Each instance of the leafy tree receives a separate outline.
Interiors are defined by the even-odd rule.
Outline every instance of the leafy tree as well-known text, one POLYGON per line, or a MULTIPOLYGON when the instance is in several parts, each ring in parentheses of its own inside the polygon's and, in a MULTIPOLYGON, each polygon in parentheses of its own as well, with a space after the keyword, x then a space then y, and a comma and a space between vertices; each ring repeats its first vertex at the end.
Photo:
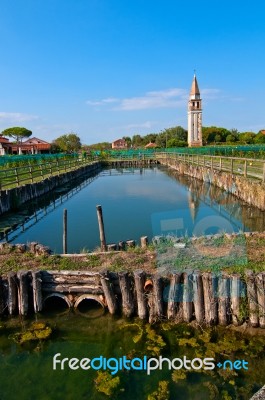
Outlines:
POLYGON ((237 141, 237 138, 232 134, 228 135, 227 134, 226 141, 228 143, 233 143, 237 141))
POLYGON ((256 134, 252 132, 244 132, 240 134, 239 137, 240 142, 241 142, 245 144, 250 144, 254 143, 254 140, 256 136, 256 134))
POLYGON ((130 138, 131 137, 125 136, 123 138, 127 144, 127 148, 130 148, 132 145, 132 139, 130 138))
POLYGON ((56 139, 55 139, 53 143, 59 147, 61 151, 68 152, 72 152, 80 150, 81 146, 81 142, 79 137, 74 133, 70 133, 61 136, 56 139))
POLYGON ((112 146, 110 142, 102 142, 91 145, 85 145, 81 147, 85 150, 98 150, 100 151, 109 150, 113 147, 112 146))
POLYGON ((203 127, 202 130, 203 144, 207 145, 217 141, 220 142, 224 142, 226 141, 226 137, 231 134, 231 132, 225 128, 221 127, 218 127, 212 126, 210 127, 203 127), (216 140, 216 139, 220 139, 221 140, 216 140))
POLYGON ((17 144, 21 143, 23 138, 29 137, 32 135, 32 131, 29 130, 23 127, 11 127, 13 128, 8 128, 2 131, 2 135, 4 136, 11 137, 15 139, 17 144))
POLYGON ((139 147, 143 145, 143 138, 138 134, 137 134, 133 136, 132 139, 132 145, 135 147, 139 147))
POLYGON ((254 143, 260 144, 264 144, 265 142, 265 133, 264 135, 261 131, 255 136, 254 141, 254 143))

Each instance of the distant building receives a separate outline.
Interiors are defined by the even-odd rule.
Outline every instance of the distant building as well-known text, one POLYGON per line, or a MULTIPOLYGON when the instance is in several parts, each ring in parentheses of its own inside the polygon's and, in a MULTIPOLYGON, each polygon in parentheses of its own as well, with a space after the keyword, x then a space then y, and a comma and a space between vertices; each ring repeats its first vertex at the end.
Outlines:
POLYGON ((146 145, 145 144, 145 148, 155 148, 158 146, 154 143, 150 142, 146 145))
POLYGON ((202 101, 200 97, 200 93, 195 73, 194 75, 188 105, 188 147, 195 147, 202 146, 202 101))
POLYGON ((49 153, 51 148, 51 144, 43 140, 36 138, 37 137, 30 138, 23 142, 16 144, 18 143, 12 143, 6 138, 1 135, 0 136, 0 155, 11 154, 34 154, 49 153))
POLYGON ((127 141, 126 143, 125 139, 118 139, 113 142, 112 143, 112 149, 127 149, 127 141))

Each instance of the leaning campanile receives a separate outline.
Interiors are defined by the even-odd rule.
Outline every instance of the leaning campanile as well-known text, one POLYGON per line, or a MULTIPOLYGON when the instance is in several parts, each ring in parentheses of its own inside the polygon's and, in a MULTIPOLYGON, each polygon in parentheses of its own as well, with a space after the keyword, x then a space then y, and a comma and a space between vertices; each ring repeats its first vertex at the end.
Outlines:
POLYGON ((188 147, 195 147, 202 146, 202 101, 200 97, 200 93, 195 73, 194 75, 188 105, 188 147))

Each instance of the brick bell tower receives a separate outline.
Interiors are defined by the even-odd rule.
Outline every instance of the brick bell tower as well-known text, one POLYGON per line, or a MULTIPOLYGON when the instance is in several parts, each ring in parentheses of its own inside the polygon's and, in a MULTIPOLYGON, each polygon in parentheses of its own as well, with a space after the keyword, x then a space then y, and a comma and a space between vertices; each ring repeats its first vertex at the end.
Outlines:
POLYGON ((196 77, 195 73, 194 76, 191 88, 188 105, 188 147, 197 147, 202 146, 202 101, 200 97, 200 93, 196 77))

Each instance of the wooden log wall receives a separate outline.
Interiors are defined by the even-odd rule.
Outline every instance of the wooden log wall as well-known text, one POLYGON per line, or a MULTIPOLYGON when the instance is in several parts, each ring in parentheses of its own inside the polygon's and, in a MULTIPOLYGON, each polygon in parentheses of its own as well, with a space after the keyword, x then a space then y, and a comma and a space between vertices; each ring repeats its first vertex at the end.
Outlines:
POLYGON ((95 300, 108 309, 111 314, 122 314, 126 317, 137 316, 152 323, 166 319, 178 322, 189 322, 194 320, 200 325, 239 325, 246 321, 252 327, 265 328, 265 273, 255 274, 251 271, 247 271, 243 280, 238 274, 224 274, 217 276, 209 272, 189 271, 172 273, 165 277, 158 274, 151 275, 142 270, 138 270, 133 273, 125 272, 116 273, 105 271, 101 272, 83 271, 21 271, 0 277, 0 315, 4 314, 15 315, 19 314, 25 316, 32 312, 38 313, 45 310, 45 300, 53 295, 63 297, 69 306, 77 307, 83 299, 88 299, 95 300))

